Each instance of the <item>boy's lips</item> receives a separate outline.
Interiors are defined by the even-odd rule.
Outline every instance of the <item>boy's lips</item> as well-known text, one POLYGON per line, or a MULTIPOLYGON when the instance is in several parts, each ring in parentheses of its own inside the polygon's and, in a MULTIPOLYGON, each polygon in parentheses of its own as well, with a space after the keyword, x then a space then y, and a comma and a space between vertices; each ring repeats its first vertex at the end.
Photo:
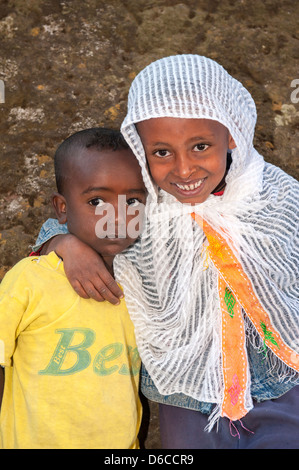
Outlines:
POLYGON ((114 242, 120 242, 126 239, 127 238, 127 234, 126 233, 122 234, 114 233, 110 233, 112 234, 106 234, 102 239, 107 241, 114 242))

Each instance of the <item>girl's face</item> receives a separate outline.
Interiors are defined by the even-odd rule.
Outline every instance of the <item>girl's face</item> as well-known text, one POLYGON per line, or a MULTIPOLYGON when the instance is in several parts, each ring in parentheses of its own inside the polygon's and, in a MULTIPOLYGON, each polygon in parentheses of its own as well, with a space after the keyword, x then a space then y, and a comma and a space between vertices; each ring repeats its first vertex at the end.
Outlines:
POLYGON ((152 178, 159 187, 177 198, 180 202, 194 204, 204 202, 224 178, 226 170, 227 158, 227 151, 236 146, 226 127, 216 121, 205 119, 189 119, 165 117, 166 118, 154 118, 140 122, 136 126, 143 145, 152 178))

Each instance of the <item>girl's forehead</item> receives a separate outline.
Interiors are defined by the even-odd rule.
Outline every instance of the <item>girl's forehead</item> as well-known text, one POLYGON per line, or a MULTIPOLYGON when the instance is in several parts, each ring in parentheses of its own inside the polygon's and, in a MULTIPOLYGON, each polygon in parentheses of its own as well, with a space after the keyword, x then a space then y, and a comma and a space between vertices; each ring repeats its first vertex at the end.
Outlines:
POLYGON ((201 137, 208 136, 213 137, 217 135, 227 133, 228 131, 224 125, 217 121, 208 119, 194 118, 157 117, 159 118, 153 118, 136 123, 137 130, 141 137, 149 137, 158 135, 165 136, 165 140, 172 135, 179 137, 179 136, 183 137, 185 135, 194 135, 194 137, 201 137))

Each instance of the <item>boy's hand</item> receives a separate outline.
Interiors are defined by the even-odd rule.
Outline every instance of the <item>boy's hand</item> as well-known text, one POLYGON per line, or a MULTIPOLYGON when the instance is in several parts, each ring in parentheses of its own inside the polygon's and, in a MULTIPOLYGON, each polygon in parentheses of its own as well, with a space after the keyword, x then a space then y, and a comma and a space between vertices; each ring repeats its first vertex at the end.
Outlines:
POLYGON ((115 305, 119 304, 120 300, 123 296, 123 292, 118 285, 107 269, 102 259, 98 253, 90 247, 81 241, 75 235, 69 234, 67 235, 58 235, 51 240, 42 250, 42 254, 48 253, 54 250, 63 260, 65 273, 70 283, 79 296, 86 298, 91 298, 100 302, 106 300, 115 305))

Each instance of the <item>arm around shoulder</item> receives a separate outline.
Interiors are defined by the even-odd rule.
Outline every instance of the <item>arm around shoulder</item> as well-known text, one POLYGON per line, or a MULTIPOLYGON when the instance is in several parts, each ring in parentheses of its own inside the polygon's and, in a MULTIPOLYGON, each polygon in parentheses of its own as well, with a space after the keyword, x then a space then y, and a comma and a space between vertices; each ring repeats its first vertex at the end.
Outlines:
POLYGON ((99 254, 90 247, 68 232, 67 224, 60 224, 57 219, 48 219, 43 225, 33 250, 36 251, 43 245, 40 254, 44 255, 49 253, 54 250, 58 256, 63 259, 64 265, 65 273, 70 283, 79 296, 86 298, 92 298, 98 301, 102 301, 106 300, 115 305, 119 304, 119 299, 123 297, 123 292, 106 268, 105 264, 99 254))
POLYGON ((106 300, 115 305, 119 304, 120 300, 123 296, 123 292, 107 269, 105 264, 100 255, 92 248, 80 240, 75 235, 70 234, 66 235, 59 235, 52 239, 46 248, 47 252, 55 251, 58 256, 63 259, 65 273, 70 283, 79 296, 86 298, 91 298, 100 302, 106 300))

